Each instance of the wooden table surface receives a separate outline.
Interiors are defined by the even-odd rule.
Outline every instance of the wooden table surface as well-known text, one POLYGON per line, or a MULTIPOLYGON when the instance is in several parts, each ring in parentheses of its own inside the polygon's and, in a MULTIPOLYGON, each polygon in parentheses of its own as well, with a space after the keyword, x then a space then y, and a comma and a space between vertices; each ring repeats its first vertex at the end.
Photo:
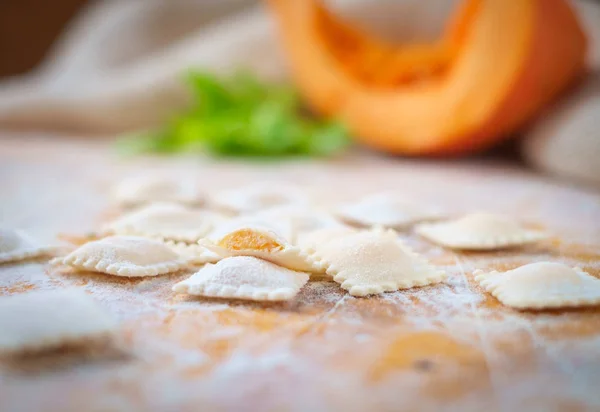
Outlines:
POLYGON ((106 193, 112 181, 135 171, 158 168, 168 173, 193 175, 209 192, 258 180, 288 180, 297 183, 322 202, 334 203, 380 190, 396 190, 414 199, 438 204, 450 212, 489 210, 511 214, 539 225, 554 235, 548 242, 520 250, 489 253, 454 253, 432 245, 407 232, 400 236, 450 274, 444 284, 366 298, 351 297, 335 283, 324 280, 309 283, 294 301, 283 304, 261 304, 190 298, 172 293, 170 287, 188 274, 142 279, 124 279, 88 274, 64 274, 38 261, 0 266, 0 296, 33 290, 75 286, 86 290, 124 323, 120 347, 83 358, 66 354, 51 358, 0 362, 0 411, 7 411, 265 411, 377 410, 538 411, 600 411, 600 308, 562 311, 520 312, 502 306, 473 282, 473 269, 509 269, 532 261, 551 260, 580 266, 595 276, 600 276, 600 195, 591 191, 577 189, 501 161, 480 159, 458 162, 402 160, 357 153, 335 161, 296 161, 281 163, 218 162, 199 158, 115 160, 105 142, 7 136, 0 138, 0 226, 23 228, 45 240, 53 240, 58 233, 83 233, 97 227, 108 207, 106 193))

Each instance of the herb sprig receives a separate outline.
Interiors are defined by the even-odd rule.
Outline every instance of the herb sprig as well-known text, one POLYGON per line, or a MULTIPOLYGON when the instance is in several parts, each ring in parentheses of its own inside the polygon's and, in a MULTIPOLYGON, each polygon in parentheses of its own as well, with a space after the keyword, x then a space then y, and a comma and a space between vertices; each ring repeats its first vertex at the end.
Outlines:
POLYGON ((306 113, 295 90, 289 86, 266 83, 247 73, 237 73, 223 79, 206 72, 192 71, 187 74, 185 81, 193 96, 193 103, 189 109, 173 118, 159 130, 131 135, 118 140, 118 148, 122 153, 133 154, 142 152, 175 153, 199 150, 222 156, 248 156, 269 157, 302 155, 323 156, 331 155, 344 149, 349 143, 348 133, 340 122, 311 117, 306 113))

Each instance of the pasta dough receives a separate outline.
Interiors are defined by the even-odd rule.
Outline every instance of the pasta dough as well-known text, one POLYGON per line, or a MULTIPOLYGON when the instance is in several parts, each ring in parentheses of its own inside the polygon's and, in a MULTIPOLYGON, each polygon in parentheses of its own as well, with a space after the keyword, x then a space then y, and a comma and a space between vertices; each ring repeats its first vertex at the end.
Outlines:
POLYGON ((438 219, 441 215, 439 211, 431 206, 415 203, 407 200, 393 193, 380 193, 378 194, 369 196, 358 202, 347 204, 339 208, 336 213, 341 219, 350 224, 365 227, 381 226, 386 228, 403 229, 414 223, 429 220, 438 219))
POLYGON ((229 225, 218 230, 207 239, 200 240, 199 244, 214 252, 221 257, 240 256, 252 256, 264 259, 289 269, 308 272, 323 273, 323 268, 316 264, 310 256, 297 247, 291 245, 286 239, 270 228, 253 224, 240 223, 233 226, 229 225))
POLYGON ((138 210, 134 211, 116 220, 105 227, 104 232, 112 234, 125 235, 133 235, 192 243, 197 241, 208 233, 219 219, 216 215, 210 212, 189 209, 177 204, 153 204, 138 210))
POLYGON ((0 298, 0 352, 8 353, 31 352, 57 348, 62 346, 109 336, 117 330, 117 322, 110 316, 90 297, 86 293, 73 289, 63 289, 50 291, 37 291, 0 298))
POLYGON ((363 296, 402 289, 428 285, 440 282, 445 278, 445 272, 436 269, 405 246, 401 242, 393 231, 373 230, 375 231, 362 231, 343 236, 337 236, 319 245, 313 252, 329 275, 353 296, 363 296))
POLYGON ((215 264, 208 264, 189 278, 177 284, 172 289, 176 292, 209 297, 232 298, 262 301, 282 301, 292 299, 307 282, 309 277, 306 273, 293 271, 254 257, 239 256, 224 259, 215 264))
POLYGON ((295 244, 302 235, 318 230, 326 228, 344 227, 344 225, 335 218, 329 214, 324 212, 312 209, 306 206, 290 205, 285 205, 271 208, 253 215, 257 219, 268 221, 272 221, 283 222, 289 226, 291 232, 289 240, 295 244))
POLYGON ((40 245, 22 231, 6 229, 0 228, 0 263, 12 262, 41 256, 50 254, 57 249, 54 247, 44 246, 40 245))
POLYGON ((300 247, 306 250, 311 250, 313 251, 322 245, 337 238, 357 233, 357 230, 346 226, 342 226, 338 227, 333 227, 316 230, 299 236, 297 243, 300 247))
POLYGON ((118 205, 126 207, 138 206, 155 202, 170 202, 197 205, 203 203, 204 198, 195 182, 188 178, 178 178, 171 176, 156 174, 148 174, 144 175, 133 176, 123 180, 113 189, 112 198, 118 205))
POLYGON ((308 204, 307 197, 301 190, 281 182, 272 182, 266 183, 254 184, 239 188, 222 192, 217 194, 210 199, 213 206, 226 212, 240 214, 257 212, 272 207, 293 204, 308 204))
POLYGON ((483 288, 494 296, 505 305, 520 309, 536 309, 585 306, 600 304, 600 280, 577 268, 571 268, 563 264, 551 262, 538 262, 530 264, 502 273, 495 271, 488 273, 479 270, 474 272, 475 279, 483 288))
POLYGON ((546 237, 542 232, 525 229, 516 222, 508 217, 486 213, 473 213, 452 221, 446 222, 419 225, 416 230, 418 234, 437 244, 455 249, 488 250, 522 245, 538 241, 546 237))
POLYGON ((199 265, 218 262, 221 259, 219 255, 198 244, 190 244, 182 242, 169 241, 165 241, 166 245, 176 252, 182 257, 187 260, 192 264, 199 265))
POLYGON ((177 271, 187 267, 189 260, 179 255, 165 244, 160 241, 141 237, 127 236, 112 236, 85 244, 63 258, 54 259, 53 263, 68 265, 76 269, 92 271, 119 276, 133 277, 154 276, 177 271))

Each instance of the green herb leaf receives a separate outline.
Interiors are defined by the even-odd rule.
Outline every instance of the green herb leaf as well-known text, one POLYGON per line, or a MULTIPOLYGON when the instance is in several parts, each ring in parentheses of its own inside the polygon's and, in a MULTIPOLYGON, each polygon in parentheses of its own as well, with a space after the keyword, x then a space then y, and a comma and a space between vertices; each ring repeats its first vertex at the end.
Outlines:
POLYGON ((308 153, 325 156, 331 155, 347 146, 350 142, 348 133, 346 128, 343 124, 336 122, 332 122, 313 129, 312 134, 312 138, 306 141, 307 146, 305 150, 308 153))
POLYGON ((201 149, 217 155, 228 156, 291 156, 306 155, 327 156, 343 150, 350 142, 347 131, 339 122, 311 118, 303 111, 297 92, 289 86, 264 83, 247 72, 239 72, 227 78, 220 79, 209 73, 193 71, 186 74, 185 81, 194 97, 194 103, 187 111, 174 117, 161 130, 131 135, 119 140, 117 147, 122 154, 136 154, 145 152, 172 153, 201 149))

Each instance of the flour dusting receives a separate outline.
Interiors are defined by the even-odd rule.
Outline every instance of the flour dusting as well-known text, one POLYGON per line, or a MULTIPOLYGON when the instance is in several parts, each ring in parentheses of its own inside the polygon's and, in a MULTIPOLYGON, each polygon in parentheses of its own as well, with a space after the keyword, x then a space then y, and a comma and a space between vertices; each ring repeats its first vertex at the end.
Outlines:
POLYGON ((107 354, 95 360, 75 358, 68 368, 26 375, 0 364, 3 409, 60 412, 90 410, 125 410, 151 412, 213 410, 287 410, 291 411, 432 410, 596 410, 600 408, 597 386, 600 315, 598 308, 556 312, 522 312, 505 307, 478 286, 471 273, 476 269, 505 271, 530 262, 547 260, 580 266, 594 276, 600 277, 600 196, 562 185, 492 159, 418 163, 411 160, 374 158, 363 154, 331 161, 291 161, 286 164, 219 162, 196 158, 142 159, 126 164, 110 160, 104 147, 90 141, 81 148, 72 142, 37 140, 24 151, 22 141, 4 142, 2 150, 23 157, 5 156, 0 164, 4 176, 16 176, 5 185, 0 210, 3 226, 25 228, 38 238, 50 241, 58 232, 79 233, 99 228, 107 201, 104 183, 125 175, 159 171, 194 179, 208 195, 276 177, 310 189, 323 207, 329 207, 373 193, 391 190, 415 202, 439 206, 452 217, 479 210, 510 215, 549 233, 552 238, 535 246, 484 253, 454 253, 431 244, 408 229, 399 234, 409 246, 449 274, 444 283, 356 299, 328 278, 311 279, 293 300, 283 303, 254 303, 180 296, 170 288, 193 274, 189 270, 148 279, 126 279, 47 268, 43 260, 16 265, 0 265, 0 295, 11 295, 36 289, 81 288, 122 322, 123 353, 115 358, 107 354))

